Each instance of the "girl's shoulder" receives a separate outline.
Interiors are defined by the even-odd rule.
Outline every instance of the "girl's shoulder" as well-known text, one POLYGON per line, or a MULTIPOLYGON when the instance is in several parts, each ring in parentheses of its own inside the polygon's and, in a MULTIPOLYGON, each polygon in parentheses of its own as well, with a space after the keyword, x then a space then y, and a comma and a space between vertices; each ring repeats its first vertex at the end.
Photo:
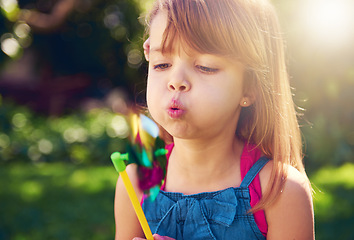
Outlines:
MULTIPOLYGON (((309 192, 310 196, 312 196, 309 181, 306 175, 301 173, 294 167, 290 165, 287 165, 287 176, 284 187, 281 193, 283 193, 286 189, 286 193, 290 194, 294 192, 300 191, 304 191, 304 193, 308 194, 309 192)), ((260 172, 260 179, 262 187, 262 193, 266 192, 268 186, 270 186, 269 182, 270 178, 273 168, 273 164, 274 164, 273 160, 270 160, 263 168, 260 172)))
MULTIPOLYGON (((274 203, 265 208, 265 212, 268 225, 268 236, 275 239, 287 239, 290 235, 292 239, 313 239, 314 231, 314 220, 313 211, 312 192, 307 175, 300 173, 295 167, 288 165, 287 168, 287 177, 283 188, 274 203)), ((260 179, 262 187, 262 192, 265 193, 268 187, 272 186, 269 181, 273 167, 273 161, 269 161, 260 172, 260 179)))

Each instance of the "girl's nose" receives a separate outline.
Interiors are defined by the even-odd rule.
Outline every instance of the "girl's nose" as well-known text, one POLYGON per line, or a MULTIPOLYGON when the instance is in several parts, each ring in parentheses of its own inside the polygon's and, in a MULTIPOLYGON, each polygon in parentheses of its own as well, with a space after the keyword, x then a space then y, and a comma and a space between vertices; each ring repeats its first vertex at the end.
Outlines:
POLYGON ((191 87, 190 80, 189 82, 185 73, 178 73, 174 72, 170 78, 170 80, 168 83, 168 89, 171 91, 181 91, 181 92, 185 91, 189 91, 191 87))
POLYGON ((189 86, 188 84, 184 83, 179 84, 177 83, 170 83, 168 87, 170 91, 188 91, 190 87, 189 86))

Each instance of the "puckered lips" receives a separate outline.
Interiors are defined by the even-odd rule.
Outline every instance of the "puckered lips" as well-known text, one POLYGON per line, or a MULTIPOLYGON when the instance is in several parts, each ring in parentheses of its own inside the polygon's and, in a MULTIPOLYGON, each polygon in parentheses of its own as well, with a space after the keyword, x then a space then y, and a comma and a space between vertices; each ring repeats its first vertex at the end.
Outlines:
POLYGON ((175 99, 173 99, 170 104, 167 110, 168 115, 172 118, 175 119, 181 118, 185 112, 184 106, 183 105, 179 100, 175 99))

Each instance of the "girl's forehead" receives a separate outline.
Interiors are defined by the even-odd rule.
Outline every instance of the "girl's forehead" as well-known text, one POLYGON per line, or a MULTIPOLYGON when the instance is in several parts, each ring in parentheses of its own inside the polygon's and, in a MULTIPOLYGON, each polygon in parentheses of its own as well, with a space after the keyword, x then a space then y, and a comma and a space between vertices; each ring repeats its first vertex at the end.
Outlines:
POLYGON ((194 53, 198 51, 190 46, 186 42, 180 35, 176 34, 173 36, 168 36, 170 35, 165 36, 166 32, 168 34, 172 31, 166 31, 168 20, 167 13, 164 11, 160 11, 154 18, 151 24, 150 31, 150 52, 158 52, 166 54, 177 53, 183 51, 187 53, 194 53))
POLYGON ((154 17, 150 25, 150 31, 149 35, 150 41, 150 53, 173 54, 177 54, 186 53, 187 55, 200 54, 210 54, 224 56, 226 55, 216 52, 212 52, 207 48, 195 48, 186 38, 189 36, 178 34, 174 26, 168 26, 168 15, 166 11, 160 10, 154 17), (169 27, 169 29, 165 28, 169 27))
POLYGON ((161 38, 162 40, 163 34, 167 26, 167 13, 164 11, 159 11, 158 13, 153 19, 150 26, 150 39, 155 38, 161 38))

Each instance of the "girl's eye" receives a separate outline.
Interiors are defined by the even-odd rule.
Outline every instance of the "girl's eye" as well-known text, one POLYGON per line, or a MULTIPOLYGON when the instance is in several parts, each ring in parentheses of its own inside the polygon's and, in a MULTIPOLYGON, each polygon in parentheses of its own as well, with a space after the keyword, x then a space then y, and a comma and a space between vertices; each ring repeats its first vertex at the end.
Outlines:
POLYGON ((215 73, 219 71, 220 70, 216 68, 212 68, 203 66, 197 65, 197 69, 198 69, 202 72, 204 73, 211 74, 215 73))
POLYGON ((171 64, 165 63, 161 64, 158 64, 153 66, 153 69, 158 70, 164 70, 171 66, 171 64))

